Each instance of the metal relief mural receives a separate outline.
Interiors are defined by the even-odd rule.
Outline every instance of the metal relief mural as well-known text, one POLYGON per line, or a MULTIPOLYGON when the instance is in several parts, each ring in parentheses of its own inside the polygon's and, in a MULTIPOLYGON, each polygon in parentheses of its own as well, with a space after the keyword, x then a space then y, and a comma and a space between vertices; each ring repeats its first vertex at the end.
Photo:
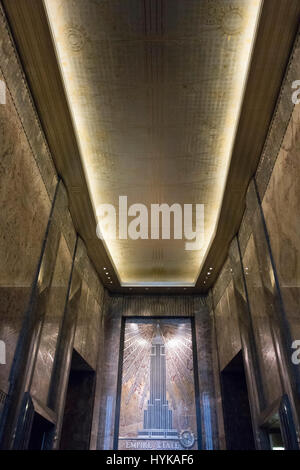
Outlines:
POLYGON ((191 319, 155 319, 126 319, 124 339, 119 434, 118 449, 176 449, 197 448, 197 429, 191 323, 191 319))

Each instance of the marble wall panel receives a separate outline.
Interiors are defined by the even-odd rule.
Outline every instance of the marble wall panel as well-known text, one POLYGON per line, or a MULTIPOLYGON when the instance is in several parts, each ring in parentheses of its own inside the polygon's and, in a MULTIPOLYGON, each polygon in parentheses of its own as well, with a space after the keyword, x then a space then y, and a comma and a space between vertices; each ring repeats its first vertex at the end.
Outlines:
MULTIPOLYGON (((299 78, 300 66, 300 37, 298 33, 295 41, 262 154, 255 177, 256 189, 252 181, 249 187, 247 198, 247 205, 238 235, 238 243, 230 254, 239 315, 243 349, 249 388, 257 445, 263 445, 257 421, 260 413, 277 397, 281 396, 283 392, 288 393, 292 403, 295 398, 294 381, 296 374, 292 369, 290 363, 290 342, 299 337, 299 231, 297 216, 299 209, 299 162, 300 108, 292 102, 292 82, 299 78), (238 275, 241 252, 246 283, 244 287, 243 275, 238 275), (261 201, 262 214, 260 212, 258 194, 261 201), (250 316, 247 314, 249 300, 250 316)), ((298 422, 294 407, 294 417, 297 430, 298 422)))
POLYGON ((72 355, 76 324, 77 315, 79 307, 79 303, 81 291, 81 280, 77 270, 73 267, 72 278, 70 288, 68 301, 65 312, 55 356, 51 380, 48 397, 48 406, 56 412, 58 417, 57 434, 59 434, 62 420, 62 412, 64 408, 65 391, 67 386, 72 355))
POLYGON ((43 403, 47 406, 48 400, 48 392, 55 355, 58 337, 62 323, 67 297, 67 292, 72 263, 72 258, 70 254, 64 237, 61 236, 58 248, 54 270, 51 283, 49 287, 46 309, 44 313, 44 317, 38 352, 36 359, 35 366, 31 388, 31 393, 43 403))
POLYGON ((103 300, 103 295, 104 291, 103 286, 101 282, 99 282, 99 278, 87 254, 87 251, 84 243, 79 236, 77 246, 75 262, 76 268, 80 274, 80 277, 85 280, 98 303, 101 304, 103 300))
MULTIPOLYGON (((6 83, 6 98, 14 104, 15 113, 17 113, 18 117, 15 122, 17 129, 22 127, 22 131, 26 138, 29 152, 34 159, 47 192, 50 200, 53 200, 54 195, 58 178, 55 168, 42 128, 26 79, 10 30, 2 5, 0 2, 0 72, 6 83)), ((7 108, 7 104, 1 107, 4 113, 7 108)), ((13 135, 14 130, 12 128, 8 135, 13 135)), ((18 139, 15 146, 19 147, 18 139)))
POLYGON ((73 255, 77 236, 68 208, 68 197, 63 184, 58 178, 11 34, 0 1, 0 79, 6 83, 6 105, 0 105, 0 321, 0 339, 6 342, 6 365, 0 365, 0 390, 10 394, 10 406, 6 414, 4 426, 5 446, 11 444, 24 391, 29 389, 43 407, 49 406, 57 412, 58 424, 57 439, 62 416, 77 317, 79 317, 76 341, 79 351, 91 366, 96 369, 101 333, 101 318, 104 289, 89 259, 83 242, 79 239, 72 279, 70 279, 73 255), (50 394, 54 387, 53 400, 48 400, 50 394), (50 225, 48 218, 52 214, 50 225))
POLYGON ((232 271, 231 267, 230 260, 227 258, 214 285, 212 290, 213 296, 213 301, 214 305, 217 305, 222 296, 226 290, 226 289, 228 285, 232 279, 232 271))
POLYGON ((89 309, 88 313, 89 315, 87 321, 87 340, 86 344, 85 353, 86 360, 95 371, 97 366, 98 352, 98 347, 100 332, 101 321, 102 307, 93 296, 90 295, 89 299, 88 308, 89 309))
POLYGON ((102 311, 102 306, 94 296, 92 291, 88 287, 84 280, 82 283, 82 289, 79 304, 76 331, 75 336, 74 347, 77 351, 94 370, 96 368, 98 355, 98 339, 100 331, 100 326, 102 311))
MULTIPOLYGON (((63 323, 55 358, 55 367, 52 375, 51 386, 49 393, 49 406, 53 408, 57 413, 57 421, 56 434, 54 444, 54 448, 59 448, 62 423, 70 370, 72 353, 75 349, 86 362, 95 371, 97 367, 98 352, 103 334, 102 327, 102 318, 104 289, 99 280, 95 277, 95 273, 88 259, 85 248, 80 238, 77 244, 68 302, 64 317, 63 323), (85 279, 90 280, 88 284, 85 279), (100 299, 101 304, 97 303, 100 299)), ((89 398, 92 404, 94 399, 93 394, 89 398)), ((101 376, 97 378, 101 384, 101 376)))
POLYGON ((103 435, 103 428, 99 422, 100 416, 105 416, 105 411, 103 408, 104 401, 103 400, 103 393, 106 393, 105 389, 106 385, 103 380, 104 374, 105 363, 107 343, 106 342, 107 337, 106 336, 105 326, 106 320, 106 314, 110 298, 108 291, 104 290, 102 302, 99 336, 98 337, 98 356, 96 376, 96 382, 94 402, 93 418, 92 423, 90 441, 90 449, 96 450, 98 446, 98 435, 103 435))
POLYGON ((234 356, 235 351, 242 350, 247 384, 248 394, 251 411, 253 426, 253 431, 255 438, 257 448, 263 448, 264 442, 261 430, 259 426, 259 418, 261 410, 265 407, 264 391, 263 389, 252 322, 248 307, 246 291, 243 278, 242 268, 237 240, 235 237, 230 248, 230 264, 232 268, 232 279, 216 307, 212 311, 215 318, 215 325, 219 324, 219 335, 216 327, 216 348, 219 360, 219 371, 215 370, 215 376, 216 392, 218 399, 217 410, 220 448, 226 448, 222 402, 224 398, 220 389, 220 371, 228 364, 228 360, 234 356), (232 320, 234 325, 233 331, 236 331, 233 338, 229 326, 232 320), (226 307, 221 309, 222 304, 226 307), (230 320, 232 314, 235 316, 230 320))
POLYGON ((0 257, 0 339, 5 341, 7 354, 6 363, 0 367, 0 388, 7 392, 9 388, 9 376, 19 337, 32 291, 32 285, 37 268, 47 224, 58 179, 33 103, 5 16, 0 4, 0 80, 5 83, 6 103, 0 105, 0 257))
POLYGON ((225 433, 224 426, 223 411, 221 390, 220 375, 220 358, 218 348, 218 343, 216 333, 215 316, 212 308, 210 311, 210 316, 212 324, 212 359, 213 367, 214 387, 214 391, 216 415, 217 424, 216 424, 218 436, 218 442, 216 448, 223 450, 226 448, 225 433))
POLYGON ((257 347, 255 339, 253 323, 248 301, 248 291, 244 280, 245 276, 240 255, 240 249, 237 237, 232 240, 229 253, 232 269, 233 284, 235 301, 240 333, 244 364, 251 410, 252 411, 254 431, 259 449, 260 447, 260 432, 257 423, 257 419, 261 410, 265 408, 266 403, 262 381, 261 371, 259 365, 257 347))
MULTIPOLYGON (((6 343, 6 364, 0 366, 0 389, 7 391, 9 373, 24 315, 30 296, 32 283, 35 275, 48 219, 51 207, 51 203, 28 141, 21 124, 11 94, 7 88, 6 97, 6 104, 0 106, 0 260, 0 339, 6 343)), ((0 79, 4 80, 3 76, 0 70, 0 79)))
POLYGON ((276 269, 285 311, 290 325, 292 340, 300 339, 300 241, 300 226, 299 222, 300 212, 300 191, 299 186, 300 164, 300 106, 296 105, 292 114, 268 185, 262 202, 262 206, 267 228, 276 269))
POLYGON ((74 343, 74 347, 80 355, 83 355, 84 353, 85 340, 87 328, 86 320, 86 316, 88 297, 89 290, 86 282, 83 279, 82 284, 81 291, 78 308, 77 315, 76 329, 74 343))
POLYGON ((262 372, 263 382, 267 404, 269 406, 282 395, 282 386, 280 378, 276 348, 274 342, 271 312, 272 306, 272 298, 267 298, 264 287, 264 276, 266 272, 264 268, 259 262, 253 236, 251 235, 243 258, 243 262, 245 269, 246 281, 249 299, 251 313, 260 366, 262 372))
POLYGON ((237 307, 235 299, 233 279, 231 280, 215 308, 216 335, 218 343, 220 362, 220 370, 222 370, 241 349, 241 344, 237 307))
POLYGON ((300 74, 300 35, 298 31, 291 53, 282 85, 266 141, 264 146, 259 164, 255 176, 261 201, 263 199, 273 173, 274 166, 279 156, 285 146, 284 140, 290 139, 291 133, 291 119, 294 113, 298 111, 292 99, 292 94, 295 90, 293 84, 295 80, 299 80, 300 74))
POLYGON ((93 369, 96 369, 98 354, 98 346, 100 331, 100 327, 103 303, 104 289, 87 255, 83 242, 79 238, 75 261, 75 265, 82 280, 82 286, 78 312, 77 319, 77 323, 74 343, 74 347, 77 351, 93 369))
POLYGON ((199 400, 201 421, 202 441, 202 449, 210 450, 219 449, 219 444, 217 413, 217 397, 215 383, 215 368, 219 367, 214 361, 213 349, 214 345, 214 328, 213 319, 206 304, 202 299, 198 298, 195 303, 195 312, 194 316, 195 326, 195 333, 197 353, 198 376, 199 384, 199 400))
POLYGON ((116 405, 118 378, 119 355, 120 345, 120 338, 122 318, 122 312, 124 308, 122 297, 112 297, 107 300, 107 305, 105 313, 104 328, 104 343, 102 351, 101 349, 102 356, 99 360, 100 369, 98 373, 102 378, 101 395, 95 397, 100 400, 97 432, 97 449, 102 449, 107 450, 113 448, 114 432, 116 405))
POLYGON ((298 419, 296 415, 294 382, 295 378, 290 358, 291 332, 291 327, 286 318, 281 299, 281 290, 276 279, 276 268, 264 223, 265 219, 263 212, 260 207, 256 191, 253 182, 249 186, 248 193, 252 205, 256 207, 253 213, 251 226, 252 232, 244 256, 249 249, 248 259, 243 260, 245 276, 251 313, 256 337, 257 348, 260 364, 264 362, 266 366, 261 366, 261 374, 267 405, 270 405, 270 400, 279 398, 283 393, 287 393, 291 401, 293 410, 296 427, 298 427, 298 419), (264 324, 265 338, 258 339, 259 334, 255 324, 256 315, 259 310, 263 311, 265 316, 264 324), (277 387, 277 398, 271 389, 277 387))
MULTIPOLYGON (((291 341, 300 337, 300 318, 299 314, 300 300, 300 257, 300 227, 298 219, 300 203, 299 181, 300 167, 300 107, 292 102, 293 82, 299 78, 300 68, 300 37, 298 33, 292 51, 256 174, 248 189, 246 209, 238 233, 238 237, 233 240, 229 251, 230 265, 228 258, 212 290, 212 310, 215 316, 215 320, 220 368, 227 362, 233 352, 239 345, 231 335, 230 317, 233 313, 238 322, 239 327, 252 416, 253 426, 257 448, 266 448, 265 436, 260 426, 261 414, 285 392, 291 400, 296 429, 299 434, 299 420, 297 416, 297 400, 293 382, 297 379, 297 374, 290 365, 291 341), (230 281, 228 266, 232 267, 232 281, 230 281), (258 195, 261 201, 262 214, 260 210, 258 195), (230 304, 231 298, 236 300, 230 304)), ((221 413, 218 413, 219 421, 222 421, 221 413)))
MULTIPOLYGON (((300 338, 299 307, 299 286, 300 272, 298 268, 299 254, 299 227, 297 216, 299 209, 300 196, 298 188, 300 136, 300 109, 297 105, 288 113, 287 105, 290 98, 290 89, 285 82, 283 86, 284 93, 280 97, 256 178, 258 193, 262 198, 260 213, 259 201, 254 183, 250 184, 247 196, 247 206, 238 235, 239 246, 231 256, 234 282, 240 325, 242 329, 244 358, 248 372, 248 380, 257 445, 260 446, 260 430, 256 424, 260 413, 287 392, 293 403, 293 377, 289 361, 291 350, 287 341, 300 338), (246 285, 243 289, 243 276, 235 276, 241 252, 246 285), (277 129, 281 132, 280 146, 277 136, 273 146, 271 137, 277 129), (246 314, 248 301, 250 309, 249 322, 246 314), (288 116, 288 122, 283 123, 283 116, 288 116), (250 331, 253 327, 253 337, 250 331)), ((226 283, 226 277, 222 271, 212 291, 219 297, 226 283)), ((232 337, 226 346, 218 338, 218 349, 221 358, 225 354, 223 349, 231 349, 232 337)), ((220 317, 221 300, 215 307, 216 325, 220 317)), ((292 80, 291 71, 295 68, 291 62, 288 74, 289 86, 292 80)), ((298 418, 293 414, 297 428, 298 418)))

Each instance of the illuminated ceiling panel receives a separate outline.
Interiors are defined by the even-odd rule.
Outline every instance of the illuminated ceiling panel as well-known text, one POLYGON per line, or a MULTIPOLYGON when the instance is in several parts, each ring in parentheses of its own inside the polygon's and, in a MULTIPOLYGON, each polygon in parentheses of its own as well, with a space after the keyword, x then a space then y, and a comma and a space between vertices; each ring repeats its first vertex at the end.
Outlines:
POLYGON ((128 206, 137 203, 144 204, 150 212, 150 204, 204 204, 205 216, 205 234, 203 246, 199 250, 185 251, 185 240, 126 240, 105 238, 105 245, 122 285, 169 286, 194 286, 216 230, 251 54, 261 4, 261 0, 108 0, 45 0, 47 11, 60 65, 92 201, 95 211, 100 204, 112 204, 118 208, 119 196, 128 196, 128 206))

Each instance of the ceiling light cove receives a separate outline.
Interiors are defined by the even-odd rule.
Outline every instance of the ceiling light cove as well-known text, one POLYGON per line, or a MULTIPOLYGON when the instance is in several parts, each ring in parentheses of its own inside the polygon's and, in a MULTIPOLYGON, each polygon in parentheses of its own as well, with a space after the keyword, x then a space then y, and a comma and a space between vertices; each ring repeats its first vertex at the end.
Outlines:
POLYGON ((195 285, 215 235, 220 213, 255 35, 261 7, 261 0, 190 0, 188 9, 182 0, 166 1, 162 9, 159 2, 151 2, 154 11, 150 14, 147 1, 133 0, 44 0, 58 60, 92 202, 98 223, 97 235, 101 237, 122 286, 134 286, 187 287, 195 285), (162 204, 170 208, 171 233, 158 224, 162 216, 152 220, 153 207, 162 204), (103 212, 99 215, 98 207, 115 209, 115 222, 108 227, 103 212), (124 236, 120 206, 120 197, 126 198, 127 236, 124 236))

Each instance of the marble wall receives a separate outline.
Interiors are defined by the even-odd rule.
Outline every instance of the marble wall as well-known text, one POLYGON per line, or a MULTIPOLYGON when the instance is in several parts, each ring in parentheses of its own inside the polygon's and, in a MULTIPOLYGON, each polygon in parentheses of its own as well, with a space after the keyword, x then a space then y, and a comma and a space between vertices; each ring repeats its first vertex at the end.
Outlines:
MULTIPOLYGON (((266 444, 263 437, 262 426, 270 415, 278 410, 278 404, 285 393, 289 397, 298 439, 300 443, 300 430, 299 426, 300 410, 299 365, 292 363, 292 341, 300 339, 300 318, 299 314, 300 298, 300 257, 300 230, 299 219, 300 197, 299 185, 300 163, 299 155, 300 145, 300 107, 292 102, 292 82, 300 77, 300 43, 298 34, 295 42, 269 131, 256 174, 250 183, 247 192, 245 213, 238 233, 232 242, 226 262, 211 293, 221 371, 238 352, 242 349, 247 380, 254 434, 257 448, 264 448, 266 444)), ((219 423, 223 420, 219 410, 219 423)))
POLYGON ((56 425, 51 445, 58 448, 72 355, 74 349, 91 370, 96 370, 101 333, 104 289, 87 255, 84 243, 77 235, 69 212, 67 192, 55 169, 6 20, 0 3, 0 78, 6 85, 6 103, 0 105, 0 316, 0 339, 6 343, 6 364, 0 366, 1 419, 0 426, 0 439, 3 448, 12 448, 22 430, 19 425, 24 394, 29 393, 36 410, 56 425))
MULTIPOLYGON (((262 206, 271 248, 285 311, 291 328, 292 339, 300 339, 300 245, 299 241, 300 237, 299 211, 300 203, 300 190, 299 186, 300 164, 300 108, 297 104, 293 111, 269 182, 262 200, 262 206)), ((300 76, 300 67, 298 63, 298 76, 300 76)))
POLYGON ((218 338, 220 365, 221 370, 225 367, 238 352, 241 348, 241 344, 240 333, 238 323, 238 318, 237 307, 234 295, 234 287, 231 273, 232 269, 230 266, 229 260, 227 260, 220 276, 213 290, 215 306, 216 338, 218 338))
MULTIPOLYGON (((0 105, 0 205, 0 261, 0 338, 6 343, 6 365, 2 365, 0 369, 0 388, 7 393, 9 372, 13 359, 25 309, 29 301, 32 283, 35 275, 44 236, 50 212, 53 194, 49 195, 41 177, 29 143, 24 132, 10 89, 7 86, 6 99, 6 105, 0 105)), ((2 71, 0 71, 0 79, 8 83, 4 78, 2 71)))

